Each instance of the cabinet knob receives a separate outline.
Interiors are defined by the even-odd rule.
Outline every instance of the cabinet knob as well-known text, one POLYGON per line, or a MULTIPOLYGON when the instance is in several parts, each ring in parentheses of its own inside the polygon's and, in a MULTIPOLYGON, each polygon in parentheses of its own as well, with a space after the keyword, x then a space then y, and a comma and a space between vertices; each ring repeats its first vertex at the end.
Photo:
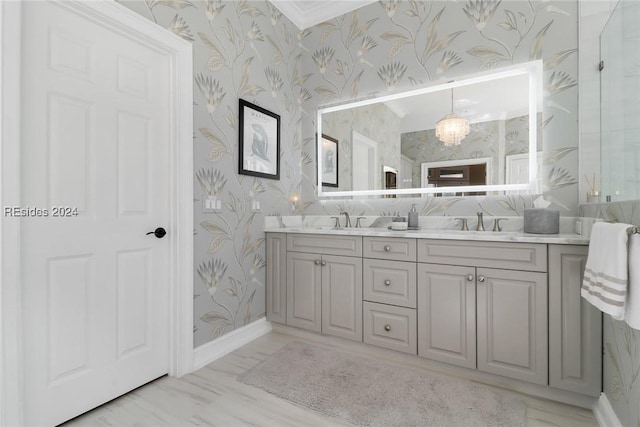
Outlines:
POLYGON ((485 277, 483 275, 479 275, 481 276, 478 276, 478 280, 479 282, 483 282, 485 281, 485 277))
POLYGON ((388 252, 392 249, 391 248, 389 245, 385 245, 384 247, 384 251, 387 252, 388 252))
POLYGON ((389 281, 388 279, 384 281, 384 285, 386 286, 390 286, 391 283, 390 280, 389 281))
POLYGON ((323 260, 322 262, 321 260, 321 265, 324 266, 328 263, 327 262, 323 260))
POLYGON ((470 274, 466 277, 468 282, 469 280, 470 282, 474 280, 474 276, 471 274, 470 274))
POLYGON ((391 332, 391 326, 388 324, 387 323, 384 327, 385 331, 389 332, 390 330, 391 332))
POLYGON ((314 263, 316 265, 320 265, 320 260, 315 260, 314 263))

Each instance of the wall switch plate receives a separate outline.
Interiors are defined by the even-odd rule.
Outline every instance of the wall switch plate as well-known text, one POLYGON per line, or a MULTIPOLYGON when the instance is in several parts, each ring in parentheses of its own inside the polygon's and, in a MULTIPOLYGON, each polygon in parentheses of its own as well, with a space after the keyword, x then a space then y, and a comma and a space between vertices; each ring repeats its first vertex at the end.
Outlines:
POLYGON ((218 213, 222 211, 222 201, 219 199, 215 197, 211 196, 208 196, 203 199, 203 212, 206 213, 218 213))
POLYGON ((252 212, 260 212, 261 208, 260 205, 260 201, 259 201, 255 199, 251 199, 251 203, 250 210, 252 212))

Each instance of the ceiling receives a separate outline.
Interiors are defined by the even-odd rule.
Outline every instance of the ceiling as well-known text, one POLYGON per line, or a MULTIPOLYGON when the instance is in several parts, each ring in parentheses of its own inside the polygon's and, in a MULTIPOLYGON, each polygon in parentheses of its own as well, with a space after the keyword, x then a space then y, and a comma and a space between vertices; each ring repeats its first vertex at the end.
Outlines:
POLYGON ((310 0, 271 0, 271 3, 275 6, 301 30, 305 29, 334 18, 359 8, 367 4, 375 2, 377 0, 326 0, 322 1, 310 0))
POLYGON ((529 102, 529 75, 519 75, 458 87, 452 90, 448 89, 407 97, 386 102, 385 105, 402 119, 401 129, 402 133, 425 130, 425 123, 431 124, 431 128, 435 127, 435 123, 451 111, 452 93, 454 99, 452 108, 455 112, 473 123, 508 119, 528 114, 529 102))

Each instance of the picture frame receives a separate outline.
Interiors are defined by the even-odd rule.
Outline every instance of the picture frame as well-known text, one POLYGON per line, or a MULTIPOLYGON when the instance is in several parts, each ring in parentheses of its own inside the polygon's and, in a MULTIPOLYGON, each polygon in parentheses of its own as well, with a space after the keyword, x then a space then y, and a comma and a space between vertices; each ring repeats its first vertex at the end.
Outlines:
POLYGON ((339 171, 338 167, 339 141, 336 139, 322 133, 321 137, 322 151, 322 165, 323 169, 322 176, 322 186, 333 187, 339 187, 339 171))
POLYGON ((239 98, 239 174, 277 180, 280 180, 280 116, 245 100, 239 98))

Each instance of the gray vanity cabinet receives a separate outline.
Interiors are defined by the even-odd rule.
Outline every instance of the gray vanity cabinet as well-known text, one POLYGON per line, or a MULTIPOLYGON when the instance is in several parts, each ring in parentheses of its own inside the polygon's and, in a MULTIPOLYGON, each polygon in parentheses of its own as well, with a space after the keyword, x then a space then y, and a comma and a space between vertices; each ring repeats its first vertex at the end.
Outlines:
POLYGON ((326 236, 320 235, 288 234, 287 239, 287 255, 286 260, 287 278, 286 282, 287 306, 286 324, 297 327, 362 342, 362 238, 358 236, 326 236))
POLYGON ((321 333, 321 304, 322 276, 321 255, 295 252, 288 252, 286 261, 287 275, 287 309, 286 324, 321 333))
POLYGON ((549 359, 550 363, 549 382, 552 387, 598 397, 601 391, 602 335, 602 313, 581 297, 580 290, 589 246, 549 245, 549 308, 550 324, 555 326, 550 328, 549 347, 549 359))
POLYGON ((539 243, 477 241, 376 236, 266 233, 266 312, 269 320, 309 330, 378 346, 489 373, 595 397, 601 390, 602 336, 601 313, 580 298, 580 289, 589 246, 539 243))
POLYGON ((324 334, 336 336, 356 341, 362 341, 362 258, 323 255, 321 263, 322 271, 322 330, 324 334))
POLYGON ((477 332, 478 370, 544 385, 548 385, 548 317, 547 294, 547 277, 546 273, 478 268, 476 280, 477 288, 477 332))
POLYGON ((428 264, 418 264, 418 320, 419 324, 418 337, 418 354, 423 357, 475 369, 476 365, 476 296, 475 267, 428 264))
POLYGON ((274 233, 267 233, 266 238, 266 316, 269 321, 281 323, 286 323, 286 234, 274 233))
POLYGON ((548 384, 548 359, 547 244, 511 243, 475 241, 470 242, 418 239, 418 342, 420 356, 539 384, 548 384))
POLYGON ((363 310, 364 335, 363 339, 365 343, 415 355, 417 351, 416 276, 416 239, 388 237, 363 237, 364 274, 363 291, 364 295, 363 310))

